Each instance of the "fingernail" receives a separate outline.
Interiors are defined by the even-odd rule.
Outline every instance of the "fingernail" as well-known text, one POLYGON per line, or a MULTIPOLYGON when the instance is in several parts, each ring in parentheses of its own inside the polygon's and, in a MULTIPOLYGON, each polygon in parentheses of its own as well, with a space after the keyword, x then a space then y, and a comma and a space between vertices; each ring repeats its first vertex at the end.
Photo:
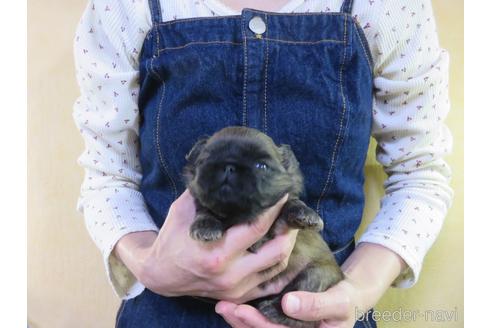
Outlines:
POLYGON ((224 308, 224 306, 220 303, 219 303, 215 306, 215 310, 217 314, 223 314, 224 308))
POLYGON ((295 313, 299 311, 300 309, 300 302, 299 298, 293 295, 287 295, 286 305, 287 309, 286 310, 290 313, 295 313))

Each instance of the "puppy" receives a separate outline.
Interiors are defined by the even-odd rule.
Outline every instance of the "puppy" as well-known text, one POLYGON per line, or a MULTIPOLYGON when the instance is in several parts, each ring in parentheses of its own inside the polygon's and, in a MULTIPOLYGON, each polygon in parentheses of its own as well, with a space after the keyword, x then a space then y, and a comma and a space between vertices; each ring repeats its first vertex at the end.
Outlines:
POLYGON ((281 311, 281 297, 288 292, 298 290, 314 292, 322 292, 343 279, 343 275, 329 248, 318 232, 323 228, 323 222, 316 212, 307 206, 299 198, 303 188, 303 179, 298 162, 289 146, 285 145, 278 146, 266 135, 257 130, 244 127, 229 127, 221 130, 209 138, 198 141, 186 157, 188 163, 185 168, 184 173, 187 186, 196 201, 196 218, 190 229, 190 235, 197 240, 208 242, 220 239, 226 230, 235 224, 250 223, 262 212, 276 203, 288 192, 289 197, 279 216, 267 235, 250 248, 253 253, 274 236, 276 231, 285 225, 300 230, 287 267, 276 279, 293 272, 300 272, 284 289, 280 294, 261 298, 250 303, 257 308, 271 321, 291 327, 308 328, 319 326, 319 322, 307 322, 296 320, 287 316, 281 311))

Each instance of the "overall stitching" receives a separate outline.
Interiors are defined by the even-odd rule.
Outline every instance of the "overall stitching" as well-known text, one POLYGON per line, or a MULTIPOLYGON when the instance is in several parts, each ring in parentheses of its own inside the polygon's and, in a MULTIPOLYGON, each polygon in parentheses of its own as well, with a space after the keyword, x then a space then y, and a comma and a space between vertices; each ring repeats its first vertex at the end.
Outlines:
POLYGON ((155 125, 155 138, 154 142, 158 153, 159 161, 159 166, 163 172, 167 177, 173 189, 174 199, 178 198, 177 197, 177 190, 176 185, 170 174, 169 174, 167 166, 164 160, 160 146, 159 137, 159 129, 160 115, 162 107, 163 100, 165 95, 165 90, 166 86, 163 80, 155 69, 153 63, 156 56, 154 55, 150 60, 150 70, 148 66, 149 62, 148 60, 145 65, 147 70, 159 81, 162 83, 162 94, 159 103, 155 125))
POLYGON ((150 13, 151 13, 151 19, 154 24, 153 25, 158 22, 156 18, 154 5, 154 1, 148 1, 150 13))
POLYGON ((271 16, 312 16, 317 15, 342 16, 349 16, 348 14, 341 12, 314 12, 294 13, 285 13, 271 12, 252 9, 248 9, 248 11, 259 13, 264 13, 271 16))
MULTIPOLYGON (((357 21, 351 16, 350 16, 355 25, 352 25, 352 29, 354 29, 357 37, 363 49, 364 55, 370 68, 371 76, 373 76, 373 66, 372 57, 369 57, 367 53, 366 48, 362 40, 358 30, 357 26, 359 26, 357 21)), ((342 98, 343 100, 344 106, 346 106, 344 93, 343 93, 342 68, 340 71, 340 81, 342 98)), ((362 325, 366 328, 373 328, 372 322, 367 318, 366 318, 362 321, 362 325)), ((344 64, 346 50, 344 50, 343 62, 344 64)), ((348 130, 349 122, 350 121, 347 121, 347 127, 346 130, 348 130)), ((318 203, 318 210, 321 199, 321 196, 318 203)), ((347 120, 351 117, 348 114, 347 120)), ((352 5, 349 6, 350 10, 351 10, 352 5)), ((352 40, 353 38, 353 33, 352 35, 352 40)), ((347 1, 351 1, 349 0, 344 0, 347 1)), ((347 110, 350 111, 350 109, 347 110)))
POLYGON ((348 13, 346 14, 351 14, 353 6, 353 0, 344 0, 344 2, 342 4, 341 12, 348 13))
MULTIPOLYGON (((193 41, 180 46, 163 48, 158 50, 157 55, 161 54, 163 52, 167 51, 178 50, 194 45, 228 45, 226 44, 235 45, 241 45, 243 44, 238 42, 215 40, 217 41, 193 41)), ((342 40, 330 39, 323 39, 315 41, 295 41, 278 39, 274 39, 265 37, 266 38, 261 38, 266 41, 283 43, 291 45, 312 45, 326 43, 338 43, 342 44, 346 43, 342 40)), ((245 40, 257 40, 257 38, 253 37, 246 37, 245 40)))
POLYGON ((158 154, 160 167, 163 172, 168 178, 170 182, 173 189, 174 199, 178 198, 177 197, 177 190, 176 185, 174 181, 168 171, 168 169, 161 151, 159 134, 160 126, 159 121, 160 123, 160 115, 165 94, 165 82, 162 85, 162 93, 159 104, 156 118, 155 127, 155 138, 154 142, 155 142, 158 154))
MULTIPOLYGON (((342 113, 341 113, 339 129, 332 156, 327 178, 319 198, 317 202, 316 211, 320 215, 320 203, 326 192, 330 183, 332 174, 338 151, 338 145, 340 142, 340 138, 342 133, 344 117, 346 110, 346 105, 345 96, 343 90, 343 74, 346 55, 347 48, 347 44, 345 43, 343 54, 342 61, 340 65, 339 75, 340 89, 342 100, 342 113)), ((347 16, 344 19, 344 40, 346 43, 347 37, 347 16)))
MULTIPOLYGON (((261 38, 268 41, 297 45, 295 44, 304 45, 310 45, 322 43, 344 43, 346 42, 342 40, 330 39, 323 39, 315 41, 299 41, 285 40, 279 39, 265 38, 261 38)), ((256 38, 250 37, 247 39, 254 39, 256 38)))
POLYGON ((370 68, 371 74, 372 77, 373 73, 373 69, 374 65, 373 63, 372 56, 368 55, 368 53, 366 49, 366 45, 363 41, 361 36, 359 32, 359 28, 357 28, 361 26, 359 24, 354 18, 353 20, 354 24, 356 24, 355 29, 354 29, 360 44, 362 48, 366 59, 370 68))
POLYGON ((332 254, 335 255, 342 252, 351 246, 354 241, 353 237, 347 244, 338 249, 334 251, 332 251, 332 254))
MULTIPOLYGON (((268 117, 267 96, 268 72, 269 54, 269 39, 265 37, 266 49, 265 65, 264 82, 264 119, 264 124, 263 122, 264 128, 264 133, 267 134, 268 128, 268 122, 267 117, 268 117)), ((267 27, 268 25, 268 17, 269 16, 265 15, 265 23, 267 27)), ((268 36, 269 29, 267 28, 266 32, 266 36, 268 36)))
POLYGON ((161 14, 160 13, 160 7, 155 9, 154 5, 154 1, 149 1, 149 8, 151 13, 151 17, 153 24, 152 28, 155 32, 156 36, 155 36, 157 44, 157 46, 153 51, 154 55, 153 56, 154 58, 157 54, 158 49, 160 48, 159 43, 159 33, 156 27, 154 26, 159 23, 162 18, 161 14), (156 10, 159 10, 159 13, 156 13, 156 10))
POLYGON ((157 28, 155 28, 156 37, 156 41, 157 43, 155 52, 154 57, 158 56, 160 47, 160 34, 157 28))
POLYGON ((158 54, 159 56, 162 52, 176 50, 182 49, 193 45, 221 45, 225 44, 236 45, 241 45, 243 44, 238 42, 224 41, 206 41, 200 42, 202 41, 199 41, 195 42, 191 42, 181 46, 171 47, 160 49, 158 50, 158 54))
MULTIPOLYGON (((344 117, 346 118, 346 120, 344 126, 343 132, 340 136, 340 145, 338 149, 342 148, 348 134, 350 130, 351 120, 351 116, 350 114, 351 110, 351 106, 350 102, 345 99, 346 109, 344 117)), ((348 52, 351 56, 353 51, 352 45, 352 41, 348 43, 348 48, 349 50, 348 52)), ((347 92, 343 92, 344 87, 344 83, 342 79, 341 81, 341 85, 342 95, 344 96, 349 93, 347 92)), ((334 174, 333 174, 330 179, 328 183, 328 191, 334 178, 334 174)), ((338 161, 338 157, 339 153, 337 153, 337 155, 335 159, 335 165, 334 170, 336 170, 337 165, 338 161)), ((351 41, 354 38, 353 33, 350 33, 350 37, 351 41)), ((344 62, 345 64, 345 60, 346 56, 344 56, 344 62)), ((353 26, 349 26, 350 29, 353 26)))
POLYGON ((246 97, 247 89, 247 79, 248 67, 247 46, 247 39, 245 25, 245 21, 246 20, 242 19, 242 31, 244 39, 243 46, 244 51, 243 57, 244 55, 244 65, 243 96, 243 117, 242 122, 243 126, 247 126, 247 95, 246 97))

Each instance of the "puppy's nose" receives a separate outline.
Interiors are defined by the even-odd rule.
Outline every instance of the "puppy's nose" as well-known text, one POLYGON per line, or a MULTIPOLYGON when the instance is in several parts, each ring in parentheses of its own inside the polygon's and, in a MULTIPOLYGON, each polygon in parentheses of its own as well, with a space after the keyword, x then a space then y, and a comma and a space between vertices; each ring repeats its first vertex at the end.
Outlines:
POLYGON ((235 172, 236 171, 236 167, 235 166, 231 164, 227 164, 224 169, 224 173, 227 175, 229 175, 235 172))

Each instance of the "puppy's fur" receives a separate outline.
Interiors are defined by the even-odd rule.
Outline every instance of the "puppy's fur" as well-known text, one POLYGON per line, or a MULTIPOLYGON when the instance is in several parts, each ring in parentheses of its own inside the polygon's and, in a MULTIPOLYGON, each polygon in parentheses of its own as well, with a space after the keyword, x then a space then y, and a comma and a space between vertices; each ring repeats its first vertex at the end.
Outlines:
POLYGON ((252 302, 271 321, 291 327, 305 328, 318 326, 320 322, 305 322, 293 319, 283 314, 281 307, 282 296, 288 292, 298 290, 314 292, 324 291, 342 279, 343 275, 330 250, 318 232, 323 228, 323 222, 317 213, 303 203, 299 198, 303 188, 303 181, 298 162, 289 146, 285 145, 277 146, 269 137, 257 130, 244 127, 229 127, 215 133, 212 137, 198 141, 187 156, 188 163, 184 170, 187 186, 196 200, 197 215, 189 233, 194 239, 208 242, 220 239, 227 228, 240 223, 251 222, 262 212, 273 205, 288 192, 289 198, 275 223, 265 237, 252 246, 249 251, 255 252, 264 243, 274 237, 277 230, 286 225, 300 230, 286 270, 274 279, 279 278, 293 272, 300 272, 284 289, 280 294, 266 297, 252 302))

